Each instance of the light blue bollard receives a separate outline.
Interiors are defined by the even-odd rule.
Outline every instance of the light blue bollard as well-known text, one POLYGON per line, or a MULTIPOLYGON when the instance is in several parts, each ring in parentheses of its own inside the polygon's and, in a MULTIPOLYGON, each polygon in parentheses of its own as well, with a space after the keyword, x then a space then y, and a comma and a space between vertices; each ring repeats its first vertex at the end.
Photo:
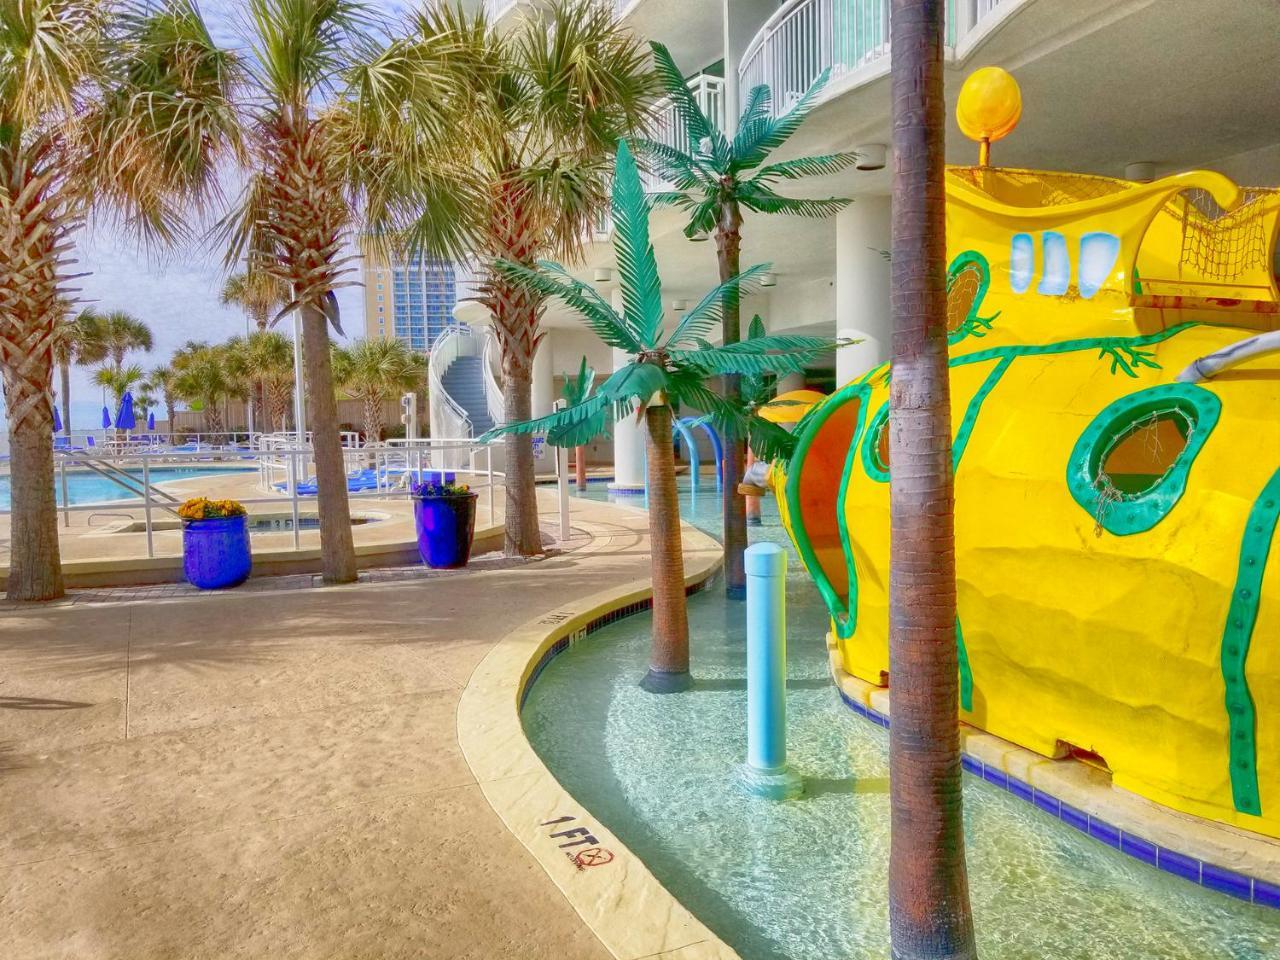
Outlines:
POLYGON ((747 684, 748 736, 747 762, 742 771, 743 784, 750 793, 774 799, 785 799, 799 795, 803 788, 802 780, 786 765, 786 635, 785 602, 786 552, 779 544, 761 543, 749 547, 745 553, 747 588, 747 684))

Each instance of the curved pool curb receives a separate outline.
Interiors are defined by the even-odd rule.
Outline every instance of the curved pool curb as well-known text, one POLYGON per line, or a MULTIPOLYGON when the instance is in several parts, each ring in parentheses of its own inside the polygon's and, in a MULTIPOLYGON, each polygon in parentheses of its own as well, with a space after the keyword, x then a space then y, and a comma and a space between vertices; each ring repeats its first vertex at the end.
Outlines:
MULTIPOLYGON (((1154 868, 1243 901, 1270 908, 1280 908, 1280 843, 1174 811, 1113 785, 1105 773, 1079 761, 1050 759, 962 722, 961 727, 962 765, 966 771, 1037 807, 1081 833, 1154 868)), ((828 633, 827 640, 832 676, 844 705, 868 721, 888 729, 890 722, 890 692, 844 672, 838 648, 828 633)))
MULTIPOLYGON (((617 960, 739 960, 737 955, 666 890, 641 860, 563 788, 535 752, 525 735, 519 712, 533 682, 553 657, 608 623, 650 607, 653 587, 648 577, 620 584, 547 611, 505 635, 484 657, 465 686, 457 711, 457 735, 464 757, 491 808, 542 867, 588 927, 617 960)), ((722 566, 721 545, 687 523, 682 524, 687 594, 703 589, 722 566)), ((591 542, 574 553, 607 553, 616 532, 605 526, 576 518, 573 526, 591 535, 591 542)))

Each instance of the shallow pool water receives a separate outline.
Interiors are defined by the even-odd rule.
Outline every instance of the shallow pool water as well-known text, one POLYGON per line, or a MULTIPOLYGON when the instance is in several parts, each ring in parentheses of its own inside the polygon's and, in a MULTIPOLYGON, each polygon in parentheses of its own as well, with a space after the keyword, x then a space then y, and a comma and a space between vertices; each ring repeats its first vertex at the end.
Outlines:
MULTIPOLYGON (((71 505, 101 502, 116 502, 141 499, 115 483, 95 473, 84 471, 68 471, 66 476, 68 499, 71 505)), ((225 468, 216 469, 195 467, 154 467, 148 472, 152 483, 231 473, 249 472, 252 468, 231 469, 225 468)), ((11 480, 8 475, 0 476, 0 509, 8 510, 11 506, 11 480)), ((60 482, 55 481, 55 490, 58 504, 63 505, 63 496, 60 482)), ((140 483, 142 478, 141 468, 126 471, 140 483)))
MULTIPOLYGON (((647 662, 649 617, 641 614, 606 627, 553 660, 537 679, 524 708, 524 724, 534 746, 563 785, 647 863, 661 882, 747 960, 882 960, 889 955, 886 889, 888 846, 887 733, 844 707, 830 679, 823 639, 827 615, 794 553, 790 554, 788 584, 790 761, 806 781, 806 797, 781 804, 747 796, 735 785, 735 773, 745 754, 744 606, 726 603, 717 585, 690 600, 693 670, 699 686, 688 694, 655 698, 637 688, 647 662)), ((1082 835, 1021 799, 965 774, 965 811, 970 883, 983 960, 1269 960, 1280 956, 1280 912, 1243 903, 1164 874, 1082 835)), ((696 498, 684 497, 697 524, 718 534, 715 485, 707 482, 696 498)), ((752 539, 787 540, 767 499, 764 527, 752 529, 752 539)))

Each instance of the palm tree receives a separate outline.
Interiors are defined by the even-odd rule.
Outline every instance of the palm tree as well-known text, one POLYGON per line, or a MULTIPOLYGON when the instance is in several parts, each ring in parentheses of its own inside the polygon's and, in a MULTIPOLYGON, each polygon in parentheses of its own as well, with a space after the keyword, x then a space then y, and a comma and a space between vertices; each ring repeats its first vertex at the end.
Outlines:
POLYGON ((177 397, 203 412, 204 432, 211 434, 224 434, 223 403, 238 390, 238 382, 228 362, 230 350, 224 345, 197 344, 189 345, 174 356, 172 390, 177 397))
POLYGON ((287 291, 276 277, 260 272, 241 272, 229 276, 224 283, 220 295, 220 303, 225 306, 236 306, 243 310, 254 323, 259 331, 266 331, 276 314, 288 301, 287 291))
MULTIPOLYGON (((533 358, 544 336, 540 328, 544 299, 536 289, 517 284, 487 264, 497 258, 531 267, 542 257, 576 258, 599 212, 607 206, 608 165, 618 139, 644 127, 656 89, 643 47, 615 21, 612 9, 591 0, 551 0, 507 32, 501 32, 480 12, 470 16, 446 4, 430 5, 418 16, 417 34, 424 38, 465 37, 475 53, 471 60, 456 59, 452 66, 468 90, 468 133, 458 132, 452 142, 480 183, 470 207, 469 249, 484 261, 480 300, 490 311, 501 351, 505 421, 514 423, 530 418, 533 358)), ((515 433, 505 439, 505 547, 507 554, 530 555, 542 552, 537 513, 533 449, 530 437, 515 433)), ((407 230, 410 246, 443 255, 438 225, 456 226, 445 203, 420 203, 424 216, 407 230)))
POLYGON ((890 672, 893 694, 890 751, 891 841, 889 887, 892 956, 897 960, 974 960, 976 951, 964 853, 959 722, 953 494, 945 274, 944 167, 945 109, 943 63, 944 5, 941 0, 894 0, 890 19, 894 165, 892 207, 893 322, 890 439, 891 484, 890 585, 890 672))
MULTIPOLYGON (((586 401, 594 390, 595 371, 589 364, 584 354, 577 377, 566 375, 562 391, 562 396, 568 407, 575 407, 586 401)), ((583 491, 587 490, 586 447, 584 442, 579 442, 574 446, 575 454, 575 469, 577 490, 583 491)), ((549 437, 549 441, 556 445, 554 437, 549 437)))
POLYGON ((152 369, 148 377, 149 391, 159 394, 165 408, 168 436, 172 441, 175 419, 177 394, 176 385, 177 374, 172 366, 161 365, 152 369))
MULTIPOLYGON (((588 326, 609 346, 626 352, 634 358, 581 403, 540 419, 501 426, 493 434, 546 432, 563 445, 582 443, 603 430, 610 410, 616 418, 643 414, 647 427, 649 522, 652 554, 653 620, 650 668, 641 685, 653 692, 675 692, 690 686, 688 628, 672 433, 672 406, 685 405, 706 412, 720 429, 741 436, 750 432, 747 413, 736 400, 719 396, 704 383, 711 376, 797 371, 833 344, 821 338, 778 335, 718 346, 707 343, 704 337, 721 321, 728 291, 751 290, 768 267, 755 265, 717 286, 681 318, 669 334, 665 332, 660 282, 649 234, 649 206, 641 186, 637 165, 624 140, 619 142, 613 192, 614 246, 621 279, 623 310, 620 314, 591 287, 575 279, 561 266, 544 262, 535 270, 507 260, 497 264, 504 277, 545 297, 557 297, 576 310, 588 326)), ((771 443, 769 434, 759 435, 760 456, 772 459, 785 452, 771 443)))
POLYGON ((123 398, 124 394, 145 381, 147 375, 141 366, 134 364, 124 368, 103 367, 96 371, 93 380, 94 384, 102 387, 111 392, 115 407, 119 405, 123 398))
POLYGON ((96 321, 96 315, 90 310, 84 310, 72 319, 64 319, 57 328, 58 334, 54 348, 54 359, 59 368, 60 380, 59 394, 62 410, 62 418, 65 432, 71 433, 71 399, 70 369, 73 364, 79 366, 92 366, 103 362, 106 358, 106 352, 92 334, 96 321))
MULTIPOLYGON (((328 325, 341 332, 335 289, 356 282, 347 278, 351 258, 343 254, 359 214, 382 216, 401 207, 400 184, 407 166, 419 170, 415 185, 428 196, 464 197, 467 187, 451 176, 454 168, 431 154, 430 143, 459 135, 448 126, 466 106, 452 84, 453 74, 439 64, 452 55, 457 41, 449 36, 428 42, 393 39, 381 48, 376 38, 386 27, 361 0, 249 0, 247 22, 251 33, 245 134, 248 181, 237 208, 223 223, 228 265, 247 261, 250 273, 276 278, 290 295, 283 312, 300 311, 321 525, 322 566, 325 582, 351 582, 357 573, 331 363, 328 325)), ((452 226, 440 230, 445 246, 457 251, 452 226)))
POLYGON ((153 334, 147 324, 124 311, 117 310, 103 314, 93 310, 84 310, 79 317, 81 328, 80 338, 85 342, 85 352, 92 355, 101 355, 101 362, 109 361, 116 372, 122 369, 127 355, 134 351, 148 352, 154 348, 153 334))
POLYGON ((218 158, 231 141, 227 93, 233 81, 235 60, 215 47, 192 0, 166 0, 138 7, 92 0, 4 0, 0 8, 0 344, 10 434, 12 487, 11 558, 6 595, 15 600, 47 600, 63 594, 54 493, 50 387, 72 263, 66 256, 87 216, 95 214, 116 220, 123 228, 163 243, 181 238, 185 210, 198 211, 214 182, 218 158))
POLYGON ((278 332, 270 330, 256 330, 245 339, 243 360, 246 374, 257 385, 261 398, 262 422, 267 429, 287 430, 286 419, 294 385, 293 344, 289 338, 278 332))
POLYGON ((333 353, 333 369, 337 386, 362 403, 365 444, 377 444, 381 439, 383 424, 383 407, 386 401, 423 388, 427 379, 427 362, 424 356, 413 351, 400 339, 358 339, 347 347, 335 347, 333 353))
MULTIPOLYGON (((739 272, 743 209, 764 214, 780 213, 808 217, 826 217, 835 214, 851 201, 844 199, 796 199, 779 195, 774 188, 779 181, 834 174, 854 164, 857 155, 847 152, 767 163, 768 157, 790 138, 809 114, 829 74, 825 71, 786 114, 772 118, 770 88, 762 84, 752 89, 731 141, 702 110, 665 46, 653 42, 654 60, 666 93, 690 137, 687 151, 654 141, 640 141, 636 147, 676 189, 656 195, 654 201, 679 206, 691 214, 684 233, 691 238, 715 232, 720 280, 725 281, 739 272)), ((747 543, 745 501, 737 488, 745 464, 744 437, 725 437, 723 464, 723 511, 726 590, 732 598, 745 595, 744 553, 747 543)), ((721 335, 725 345, 740 341, 740 299, 731 292, 725 307, 721 335)), ((724 394, 731 398, 738 396, 740 385, 732 374, 723 380, 724 394)))

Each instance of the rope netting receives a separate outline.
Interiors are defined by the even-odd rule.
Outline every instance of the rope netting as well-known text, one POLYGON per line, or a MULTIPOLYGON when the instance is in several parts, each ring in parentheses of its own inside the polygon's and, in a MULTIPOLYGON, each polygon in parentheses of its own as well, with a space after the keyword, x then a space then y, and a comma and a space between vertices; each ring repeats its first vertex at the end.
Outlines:
POLYGON ((1166 209, 1182 223, 1181 264, 1203 278, 1223 282, 1237 281, 1250 272, 1269 269, 1270 251, 1267 210, 1262 203, 1280 192, 1273 189, 1252 188, 1244 190, 1243 203, 1232 211, 1225 211, 1206 190, 1196 189, 1184 191, 1170 202, 1166 209))
POLYGON ((1089 200, 1118 193, 1131 187, 1128 182, 1112 178, 1083 174, 1033 171, 1008 168, 953 167, 948 170, 963 182, 1004 202, 1023 207, 1049 207, 1089 200))

